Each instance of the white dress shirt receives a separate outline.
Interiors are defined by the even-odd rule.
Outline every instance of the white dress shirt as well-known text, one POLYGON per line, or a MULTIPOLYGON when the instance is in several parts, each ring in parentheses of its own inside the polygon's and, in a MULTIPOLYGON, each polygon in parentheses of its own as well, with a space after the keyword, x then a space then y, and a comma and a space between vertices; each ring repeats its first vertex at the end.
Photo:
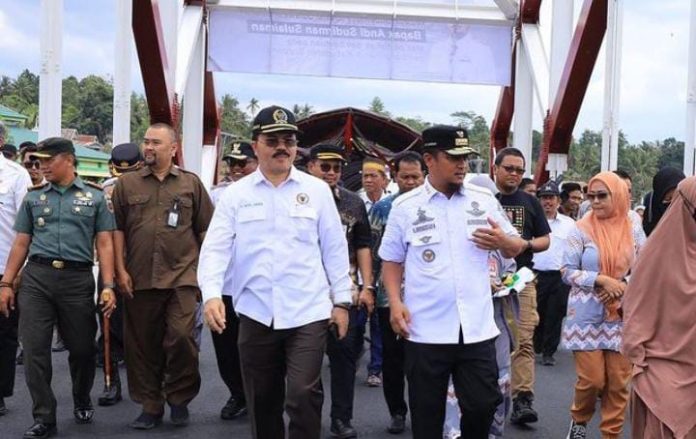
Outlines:
POLYGON ((476 247, 471 239, 472 234, 476 229, 490 227, 486 219, 491 218, 509 235, 517 235, 499 203, 488 190, 468 184, 450 198, 434 189, 427 178, 425 184, 397 198, 394 202, 378 254, 383 260, 404 264, 405 275, 404 302, 411 315, 411 322, 409 326, 410 338, 413 342, 435 344, 458 344, 460 329, 466 344, 488 340, 499 334, 494 319, 488 260, 489 252, 476 247))
POLYGON ((357 193, 363 201, 365 204, 366 209, 369 213, 373 205, 382 200, 390 195, 390 194, 385 191, 383 191, 380 197, 380 199, 375 202, 371 201, 371 200, 368 196, 364 188, 361 188, 357 193))
POLYGON ((349 276, 348 247, 334 199, 329 187, 325 182, 301 172, 293 167, 287 180, 276 188, 258 170, 222 191, 200 253, 198 272, 198 281, 205 301, 227 292, 232 296, 236 312, 275 329, 287 329, 330 318, 333 303, 351 303, 351 280, 349 276))
POLYGON ((16 234, 13 227, 17 213, 21 206, 23 199, 32 183, 29 173, 19 164, 6 158, 0 153, 0 274, 4 273, 10 250, 16 234))
POLYGON ((546 218, 551 229, 550 240, 550 245, 548 249, 542 252, 535 253, 533 257, 534 269, 540 271, 559 271, 563 265, 563 256, 565 249, 568 236, 575 226, 575 221, 571 218, 563 214, 557 213, 554 219, 546 218))

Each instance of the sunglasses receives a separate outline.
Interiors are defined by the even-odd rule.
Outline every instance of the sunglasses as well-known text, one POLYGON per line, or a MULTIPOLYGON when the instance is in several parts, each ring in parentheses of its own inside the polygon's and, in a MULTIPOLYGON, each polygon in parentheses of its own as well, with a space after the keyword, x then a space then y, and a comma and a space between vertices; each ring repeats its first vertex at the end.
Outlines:
POLYGON ((266 146, 273 148, 277 148, 281 143, 290 148, 298 146, 298 140, 295 138, 286 138, 268 137, 263 140, 266 146))
POLYGON ((336 173, 340 173, 342 170, 342 166, 341 164, 337 164, 321 163, 320 168, 322 172, 327 173, 332 170, 336 173))
POLYGON ((228 161, 230 169, 231 168, 237 166, 241 167, 245 167, 247 165, 248 161, 246 160, 241 160, 233 159, 228 161))
POLYGON ((507 173, 512 174, 516 174, 521 176, 525 174, 526 171, 525 168, 520 168, 512 166, 501 166, 507 173))
POLYGON ((596 193, 588 193, 587 195, 587 199, 592 202, 596 201, 595 200, 599 201, 603 201, 607 199, 609 197, 609 193, 607 192, 598 192, 596 193))
POLYGON ((23 161, 23 166, 27 169, 36 169, 36 170, 40 169, 40 164, 39 160, 38 160, 34 159, 36 160, 32 160, 24 162, 23 161))

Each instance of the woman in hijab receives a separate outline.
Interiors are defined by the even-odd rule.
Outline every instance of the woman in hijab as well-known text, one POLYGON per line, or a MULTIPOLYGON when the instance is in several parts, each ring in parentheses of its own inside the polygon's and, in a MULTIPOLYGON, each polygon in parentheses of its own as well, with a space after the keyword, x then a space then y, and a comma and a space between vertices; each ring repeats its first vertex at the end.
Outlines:
POLYGON ((696 177, 689 177, 678 185, 671 205, 649 239, 635 265, 622 307, 625 321, 622 351, 633 364, 632 427, 633 438, 668 439, 696 439, 696 318, 696 206, 696 177))
POLYGON ((618 309, 626 284, 626 277, 645 236, 638 220, 632 220, 628 213, 630 208, 630 197, 627 185, 620 177, 610 172, 603 172, 590 179, 587 196, 591 203, 592 210, 576 223, 576 227, 568 236, 562 272, 564 281, 571 286, 569 295, 567 316, 563 331, 563 340, 566 347, 573 351, 577 376, 571 414, 572 419, 568 439, 584 439, 587 435, 587 424, 594 414, 597 398, 601 395, 601 419, 600 428, 603 439, 621 437, 629 394, 628 385, 630 380, 631 364, 620 352, 622 324, 618 309))
POLYGON ((643 217, 643 226, 646 236, 650 235, 666 211, 673 197, 673 194, 677 186, 685 177, 684 173, 680 170, 672 167, 664 167, 653 177, 653 191, 646 198, 646 208, 643 217))

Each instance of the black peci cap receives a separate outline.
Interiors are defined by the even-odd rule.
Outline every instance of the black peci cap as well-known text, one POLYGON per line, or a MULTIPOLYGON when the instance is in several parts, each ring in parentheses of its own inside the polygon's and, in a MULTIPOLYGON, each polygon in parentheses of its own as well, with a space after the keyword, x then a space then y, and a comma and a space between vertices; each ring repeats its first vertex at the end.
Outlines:
POLYGON ((250 143, 242 141, 233 143, 230 152, 223 157, 223 160, 239 160, 256 159, 256 156, 250 143))
POLYGON ((474 149, 469 146, 468 132, 465 128, 453 126, 441 125, 438 125, 425 129, 422 134, 424 149, 438 149, 444 151, 449 154, 455 156, 464 156, 474 154, 478 154, 474 149))
POLYGON ((279 106, 272 106, 261 109, 254 119, 252 130, 254 135, 284 131, 299 132, 296 123, 295 115, 291 111, 279 106))
POLYGON ((328 144, 320 144, 311 148, 310 153, 310 158, 313 160, 319 159, 320 160, 335 160, 346 161, 344 154, 343 148, 339 146, 328 144))
POLYGON ((40 142, 37 146, 37 151, 33 155, 39 158, 49 158, 62 153, 66 153, 75 154, 75 150, 73 144, 70 140, 60 137, 51 137, 40 142))

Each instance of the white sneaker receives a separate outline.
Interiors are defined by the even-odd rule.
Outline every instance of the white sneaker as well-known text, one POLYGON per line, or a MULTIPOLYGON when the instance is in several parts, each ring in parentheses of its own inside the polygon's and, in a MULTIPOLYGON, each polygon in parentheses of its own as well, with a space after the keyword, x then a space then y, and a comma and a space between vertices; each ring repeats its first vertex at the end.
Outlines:
POLYGON ((587 433, 587 429, 586 424, 580 423, 576 423, 575 421, 571 421, 571 423, 568 434, 565 439, 586 439, 587 433))

